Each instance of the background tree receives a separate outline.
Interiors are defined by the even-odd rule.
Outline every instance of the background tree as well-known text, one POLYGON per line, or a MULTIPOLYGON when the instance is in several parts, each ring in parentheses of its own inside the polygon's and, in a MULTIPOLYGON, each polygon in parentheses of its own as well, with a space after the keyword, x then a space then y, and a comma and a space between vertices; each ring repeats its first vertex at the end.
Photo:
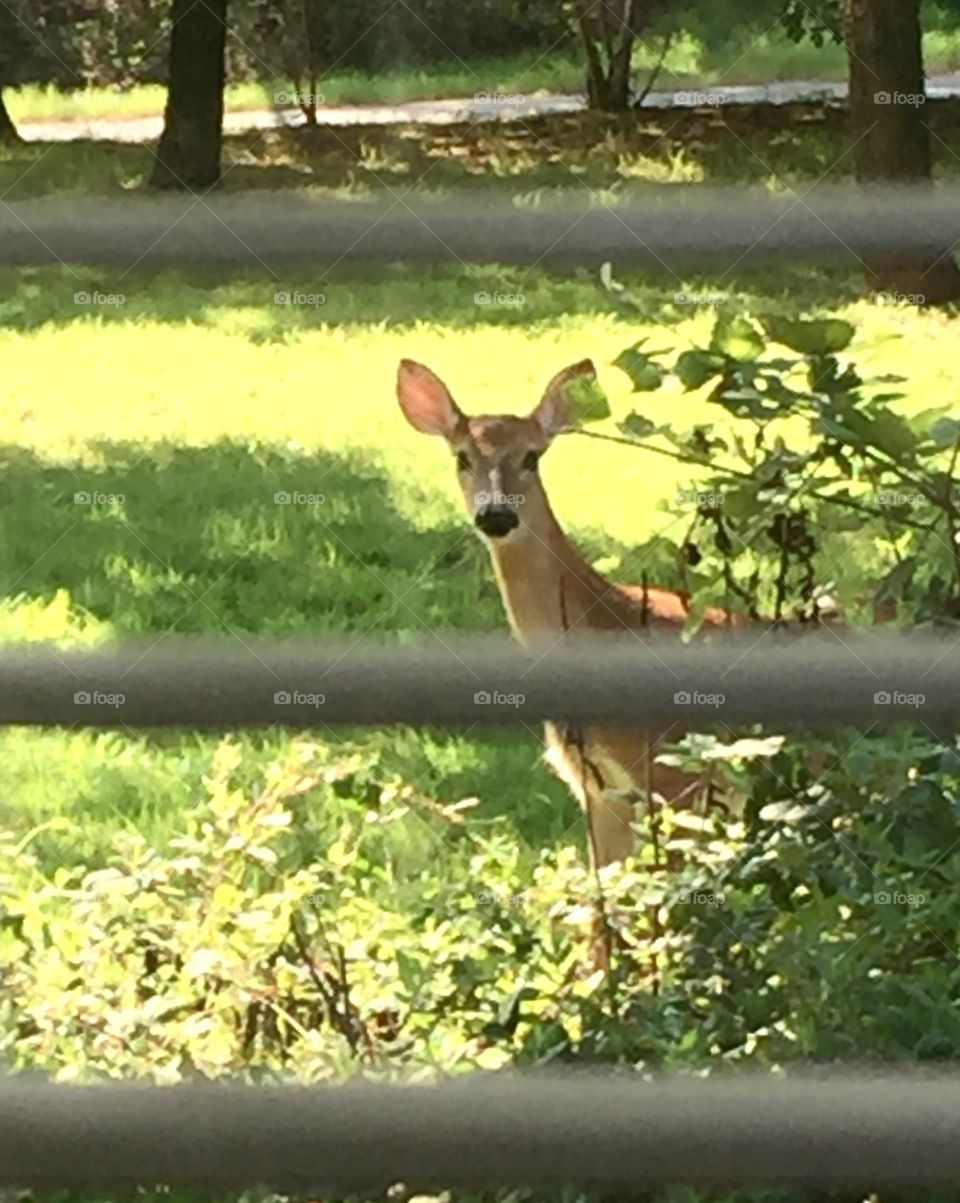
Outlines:
MULTIPOLYGON (((925 87, 920 14, 921 0, 846 0, 844 30, 849 53, 851 129, 856 142, 857 181, 864 185, 908 184, 926 186, 932 183, 932 162, 929 130, 922 113, 925 87)), ((866 260, 871 288, 924 297, 929 304, 960 299, 960 273, 948 248, 933 245, 929 251, 909 255, 883 250, 869 254, 866 260)))
MULTIPOLYGON (((232 17, 241 47, 262 48, 264 59, 253 65, 255 74, 268 73, 286 77, 291 85, 291 102, 299 106, 308 125, 316 125, 322 75, 350 49, 349 42, 343 49, 338 45, 344 24, 337 9, 321 0, 246 0, 233 6, 232 17)), ((287 90, 283 88, 277 91, 281 97, 287 90)))
MULTIPOLYGON (((850 126, 858 183, 868 188, 879 185, 930 186, 933 178, 930 132, 924 118, 925 86, 921 19, 924 12, 950 24, 960 17, 958 0, 942 0, 925 6, 921 0, 817 0, 811 5, 802 0, 789 0, 784 20, 795 40, 808 35, 819 45, 829 37, 844 43, 848 53, 850 126)), ((927 304, 937 304, 960 299, 960 272, 948 248, 932 245, 928 250, 907 253, 883 249, 873 250, 863 257, 871 290, 921 298, 927 304)))
POLYGON ((164 117, 164 126, 150 183, 153 188, 209 188, 218 182, 221 172, 221 156, 227 8, 227 0, 174 0, 171 25, 168 94, 164 117))
MULTIPOLYGON (((592 108, 610 112, 628 111, 632 104, 632 59, 637 38, 651 33, 653 25, 667 6, 663 0, 603 0, 575 0, 571 14, 580 35, 587 66, 586 83, 588 104, 592 108)), ((664 32, 661 61, 669 43, 670 32, 664 32)))
POLYGON ((89 12, 89 5, 83 0, 5 0, 0 5, 0 143, 16 142, 19 138, 15 124, 7 106, 5 92, 28 83, 52 84, 64 88, 77 88, 87 82, 83 74, 76 28, 89 12))

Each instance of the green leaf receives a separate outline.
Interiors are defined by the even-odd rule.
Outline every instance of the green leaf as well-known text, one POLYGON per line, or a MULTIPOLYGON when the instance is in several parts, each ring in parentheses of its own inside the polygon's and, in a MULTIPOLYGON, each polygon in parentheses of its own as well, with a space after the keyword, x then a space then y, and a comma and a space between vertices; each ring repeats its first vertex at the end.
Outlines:
POLYGON ((844 350, 852 340, 856 328, 850 323, 839 318, 817 319, 800 319, 794 320, 771 315, 760 319, 770 338, 794 350, 807 355, 825 355, 844 350))
POLYGON ((918 557, 913 555, 907 557, 896 565, 880 582, 875 591, 873 597, 874 604, 878 604, 888 598, 901 599, 906 589, 911 583, 919 563, 918 557))
POLYGON ((935 445, 941 449, 954 446, 960 439, 960 420, 950 417, 943 417, 934 422, 930 430, 930 435, 935 445))
POLYGON ((768 804, 759 810, 759 819, 764 822, 785 823, 792 823, 800 821, 812 813, 813 808, 799 803, 793 799, 768 804))
POLYGON ((749 319, 738 316, 721 315, 716 322, 710 344, 710 350, 738 361, 750 361, 759 357, 765 349, 764 339, 753 323, 749 319))
POLYGON ((953 407, 949 404, 942 404, 924 410, 918 413, 911 415, 907 418, 912 429, 919 434, 926 435, 930 433, 930 429, 937 419, 948 415, 953 407))
POLYGON ((678 357, 674 370, 677 377, 687 392, 701 387, 724 369, 724 361, 720 356, 703 350, 693 350, 684 352, 678 357))
POLYGON ((632 411, 618 426, 621 431, 635 438, 644 438, 656 432, 658 428, 654 422, 645 416, 632 411))
POLYGON ((634 391, 653 391, 661 386, 665 370, 641 350, 642 341, 634 346, 622 351, 613 361, 613 365, 619 368, 630 378, 634 391))
POLYGON ((571 408, 574 425, 603 420, 609 418, 612 412, 605 392, 596 380, 581 377, 565 385, 564 394, 571 408))
POLYGON ((719 745, 703 753, 703 760, 721 760, 752 759, 773 756, 780 752, 785 741, 784 736, 775 735, 762 738, 744 738, 727 745, 719 745))

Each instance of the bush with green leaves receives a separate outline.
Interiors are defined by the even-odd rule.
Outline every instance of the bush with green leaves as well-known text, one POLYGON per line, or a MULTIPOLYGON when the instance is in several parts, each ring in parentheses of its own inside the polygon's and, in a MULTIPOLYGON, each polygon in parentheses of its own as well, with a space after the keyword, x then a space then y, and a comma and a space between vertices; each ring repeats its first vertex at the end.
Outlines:
POLYGON ((723 761, 750 799, 738 822, 662 811, 639 823, 643 844, 634 860, 593 875, 575 844, 544 850, 531 865, 507 823, 484 824, 472 816, 473 799, 433 800, 339 748, 301 741, 252 793, 238 788, 238 747, 226 739, 214 757, 203 796, 167 848, 152 848, 136 836, 119 837, 109 866, 93 870, 44 866, 31 853, 29 840, 0 835, 0 1055, 6 1068, 39 1070, 65 1081, 137 1076, 163 1083, 197 1077, 337 1082, 353 1075, 424 1080, 481 1069, 599 1063, 684 1072, 855 1059, 952 1059, 960 1036, 956 935, 960 922, 960 758, 917 737, 897 734, 867 741, 853 732, 829 744, 835 764, 818 780, 810 778, 796 749, 774 737, 724 746, 704 736, 690 754, 723 761), (594 972, 590 957, 597 916, 602 914, 613 952, 609 975, 594 972), (428 855, 410 855, 425 827, 432 837, 428 855))
POLYGON ((359 1069, 378 1075, 436 1075, 517 1063, 621 1061, 651 1069, 867 1057, 952 1057, 958 1039, 960 824, 956 795, 960 758, 925 737, 897 733, 868 739, 853 733, 825 744, 832 767, 815 781, 795 749, 777 736, 725 745, 703 736, 694 751, 703 763, 721 758, 750 800, 741 820, 659 811, 640 824, 643 846, 633 862, 603 870, 599 886, 574 843, 546 850, 530 865, 506 823, 480 824, 464 801, 428 799, 400 781, 382 780, 325 745, 298 743, 289 760, 273 767, 254 797, 234 786, 238 748, 223 741, 207 780, 207 791, 168 848, 149 848, 139 836, 120 836, 110 865, 94 871, 45 867, 8 834, 0 883, 0 1047, 8 1067, 35 1068, 68 1079, 136 1074, 166 1081, 197 1075, 277 1075, 312 1080, 339 1079, 359 1069), (589 950, 598 913, 608 925, 614 965, 607 978, 592 971, 589 950), (344 803, 322 849, 310 813, 335 804, 344 803), (426 824, 432 836, 429 853, 405 859, 406 837, 426 824))
MULTIPOLYGON (((693 622, 706 604, 720 600, 731 609, 755 616, 816 622, 825 575, 840 574, 848 585, 871 576, 876 583, 866 599, 843 598, 853 617, 901 618, 906 624, 960 619, 960 410, 948 401, 911 416, 898 411, 900 376, 865 379, 852 359, 842 357, 855 335, 851 323, 834 317, 785 318, 776 314, 749 315, 720 311, 708 345, 681 351, 667 367, 664 352, 649 350, 642 341, 625 348, 614 362, 630 377, 635 393, 654 392, 670 379, 687 393, 707 389, 718 418, 690 426, 653 421, 638 408, 619 423, 620 438, 688 464, 697 477, 691 496, 697 500, 685 535, 675 548, 677 564, 695 601, 693 622)), ((603 280, 622 304, 633 300, 606 267, 603 280)))

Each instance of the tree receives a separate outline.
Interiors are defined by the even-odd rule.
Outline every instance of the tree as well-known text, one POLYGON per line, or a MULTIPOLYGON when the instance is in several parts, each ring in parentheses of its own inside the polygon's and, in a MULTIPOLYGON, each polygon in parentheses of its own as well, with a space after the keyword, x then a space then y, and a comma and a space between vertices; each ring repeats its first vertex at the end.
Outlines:
POLYGON ((220 180, 225 66, 227 0, 173 0, 170 41, 168 93, 164 119, 164 126, 150 183, 153 188, 207 189, 220 180))
MULTIPOLYGON (((929 130, 922 113, 926 98, 920 0, 789 0, 785 16, 786 28, 796 40, 807 35, 820 45, 825 39, 825 31, 847 46, 850 124, 857 182, 865 188, 896 185, 925 188, 932 184, 932 156, 929 130)), ((872 291, 894 293, 902 297, 916 297, 920 304, 937 304, 960 299, 960 272, 948 248, 932 245, 929 249, 907 252, 890 249, 872 250, 863 257, 872 291)), ((947 20, 957 17, 957 0, 939 0, 938 11, 947 20)))
POLYGON ((238 0, 233 7, 234 25, 242 45, 268 48, 269 63, 259 62, 261 76, 265 67, 282 73, 292 84, 292 91, 282 90, 274 94, 275 104, 297 104, 309 126, 317 125, 317 110, 322 101, 319 91, 319 81, 328 68, 343 57, 338 36, 342 27, 341 11, 322 0, 238 0))
POLYGON ((32 82, 51 84, 66 88, 80 86, 83 82, 75 33, 76 25, 86 13, 82 0, 5 0, 0 5, 0 143, 12 143, 20 140, 4 94, 10 89, 32 82))
POLYGON ((6 104, 3 93, 3 85, 0 83, 0 145, 10 145, 21 141, 20 137, 6 104))
MULTIPOLYGON (((571 14, 581 37, 587 60, 587 95, 589 108, 610 112, 623 112, 632 108, 631 69, 634 46, 638 37, 650 32, 658 16, 667 9, 662 0, 590 0, 575 0, 571 14)), ((670 33, 664 33, 663 55, 669 44, 670 33)))
MULTIPOLYGON (((864 186, 899 184, 929 186, 932 182, 932 160, 929 130, 923 117, 925 90, 920 14, 921 0, 846 0, 845 28, 849 57, 849 84, 851 127, 855 143, 857 181, 864 186)), ((925 298, 924 302, 936 304, 960 298, 960 272, 948 249, 934 245, 927 251, 907 253, 883 250, 869 253, 866 262, 872 289, 925 298)))

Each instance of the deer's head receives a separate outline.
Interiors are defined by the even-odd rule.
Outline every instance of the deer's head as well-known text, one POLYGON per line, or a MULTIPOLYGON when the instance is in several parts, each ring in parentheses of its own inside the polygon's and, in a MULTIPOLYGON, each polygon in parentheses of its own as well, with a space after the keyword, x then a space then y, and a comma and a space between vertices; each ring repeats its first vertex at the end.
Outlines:
POLYGON ((411 360, 402 360, 398 372, 397 393, 402 411, 412 426, 420 432, 444 437, 453 453, 458 477, 468 512, 483 537, 497 541, 535 531, 538 519, 547 511, 547 502, 538 475, 538 462, 556 435, 573 427, 572 411, 564 389, 577 378, 595 379, 595 369, 588 359, 564 369, 550 380, 538 405, 524 418, 507 415, 484 415, 469 417, 460 410, 444 383, 428 368, 411 360))

